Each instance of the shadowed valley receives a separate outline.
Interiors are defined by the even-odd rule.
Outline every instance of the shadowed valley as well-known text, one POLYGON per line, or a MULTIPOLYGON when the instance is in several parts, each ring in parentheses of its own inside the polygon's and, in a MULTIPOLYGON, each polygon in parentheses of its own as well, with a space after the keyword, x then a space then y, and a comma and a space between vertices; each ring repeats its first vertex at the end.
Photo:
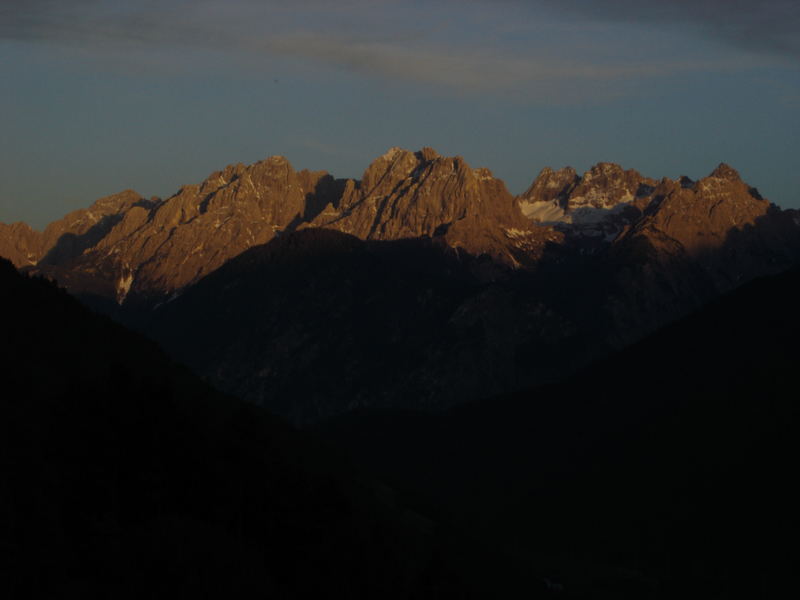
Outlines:
POLYGON ((489 171, 425 148, 415 153, 394 147, 371 164, 359 181, 295 169, 282 157, 227 167, 165 199, 144 199, 131 190, 108 197, 37 232, 22 224, 0 225, 0 291, 7 323, 1 348, 8 393, 3 396, 3 543, 15 558, 0 573, 0 583, 18 595, 151 595, 156 581, 167 581, 156 595, 388 598, 554 597, 587 598, 775 597, 794 584, 797 495, 790 477, 798 456, 796 425, 797 304, 800 299, 800 213, 773 205, 724 163, 701 180, 652 178, 601 162, 580 176, 574 169, 544 169, 517 198, 489 171))

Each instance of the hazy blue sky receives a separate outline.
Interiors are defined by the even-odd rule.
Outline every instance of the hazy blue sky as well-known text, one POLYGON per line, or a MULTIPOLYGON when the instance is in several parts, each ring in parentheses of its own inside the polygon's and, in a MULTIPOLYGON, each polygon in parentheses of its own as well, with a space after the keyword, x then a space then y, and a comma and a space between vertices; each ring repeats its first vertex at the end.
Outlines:
POLYGON ((582 171, 597 161, 614 161, 654 177, 703 176, 725 160, 770 199, 786 207, 800 207, 800 3, 796 0, 517 0, 348 0, 336 1, 176 0, 0 0, 0 222, 24 220, 38 227, 104 195, 132 187, 144 195, 166 196, 232 162, 253 162, 275 153, 287 156, 296 168, 325 169, 340 177, 359 177, 370 161, 392 145, 415 149, 430 145, 443 154, 462 154, 473 167, 487 166, 518 194, 542 167, 571 165, 582 171))

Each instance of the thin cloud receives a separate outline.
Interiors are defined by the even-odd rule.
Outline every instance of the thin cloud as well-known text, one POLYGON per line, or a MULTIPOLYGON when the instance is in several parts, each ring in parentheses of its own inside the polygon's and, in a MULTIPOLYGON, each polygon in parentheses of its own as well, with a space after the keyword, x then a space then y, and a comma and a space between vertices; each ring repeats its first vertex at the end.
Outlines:
MULTIPOLYGON (((85 48, 122 44, 137 44, 151 53, 172 45, 240 52, 252 58, 288 58, 388 82, 411 83, 461 92, 520 92, 529 98, 554 99, 575 95, 601 82, 605 86, 630 81, 691 72, 734 68, 731 64, 714 61, 652 59, 637 62, 628 57, 601 63, 593 57, 567 57, 557 48, 532 45, 522 52, 482 36, 466 36, 469 43, 421 33, 410 18, 399 24, 384 12, 399 10, 390 3, 351 0, 337 4, 312 1, 297 5, 282 1, 231 0, 227 2, 172 0, 141 0, 138 4, 99 0, 5 0, 0 11, 0 37, 76 45, 85 48)), ((702 23, 711 22, 712 9, 730 13, 722 22, 727 35, 745 37, 753 21, 749 3, 734 1, 655 2, 622 0, 561 2, 537 0, 589 19, 656 21, 660 18, 677 21, 699 13, 702 23)), ((765 28, 788 2, 775 1, 758 3, 769 8, 757 27, 765 28)), ((456 6, 451 1, 443 0, 429 4, 441 8, 456 6)), ((471 6, 486 9, 486 2, 475 2, 471 6)), ((430 15, 431 22, 442 16, 430 15)), ((407 1, 407 6, 422 6, 407 1)))
POLYGON ((800 57, 800 3, 796 0, 572 0, 568 2, 561 0, 535 0, 541 5, 546 5, 553 10, 594 20, 604 20, 642 24, 654 27, 676 25, 695 30, 700 34, 751 50, 795 58, 800 57))
POLYGON ((41 39, 53 34, 62 34, 69 37, 76 23, 91 18, 92 14, 102 7, 102 0, 72 0, 68 2, 60 2, 56 0, 4 0, 0 5, 0 38, 13 39, 41 39))
POLYGON ((604 65, 562 60, 552 56, 513 57, 494 52, 417 44, 411 45, 365 41, 306 33, 273 37, 260 43, 269 52, 327 63, 332 66, 367 75, 375 75, 393 80, 410 81, 470 90, 480 90, 525 88, 535 84, 555 84, 573 81, 595 82, 659 76, 683 72, 719 68, 719 64, 691 62, 664 62, 644 64, 604 65))

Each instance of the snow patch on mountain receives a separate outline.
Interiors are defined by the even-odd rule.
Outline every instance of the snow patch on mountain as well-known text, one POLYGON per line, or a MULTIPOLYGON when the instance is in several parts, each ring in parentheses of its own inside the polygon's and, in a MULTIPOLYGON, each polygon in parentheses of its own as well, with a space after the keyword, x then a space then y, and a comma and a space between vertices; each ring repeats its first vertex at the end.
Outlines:
POLYGON ((132 286, 134 280, 134 276, 132 272, 129 272, 117 281, 116 288, 116 296, 117 302, 120 306, 124 302, 132 286))
POLYGON ((536 202, 520 201, 520 207, 524 215, 531 220, 543 223, 562 222, 565 218, 565 212, 557 201, 534 201, 536 202))

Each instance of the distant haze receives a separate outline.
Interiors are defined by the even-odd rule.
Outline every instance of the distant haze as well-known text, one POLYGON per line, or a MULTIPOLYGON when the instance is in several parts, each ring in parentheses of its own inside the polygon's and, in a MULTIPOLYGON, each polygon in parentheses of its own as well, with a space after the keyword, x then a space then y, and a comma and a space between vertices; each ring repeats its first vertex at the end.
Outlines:
POLYGON ((100 0, 5 0, 0 6, 0 116, 0 222, 23 220, 38 227, 102 196, 130 187, 145 195, 167 196, 231 162, 253 162, 273 154, 284 154, 296 168, 325 169, 340 177, 359 177, 371 160, 393 145, 414 149, 430 145, 445 155, 460 154, 474 167, 487 166, 516 193, 522 192, 542 167, 572 165, 580 171, 599 161, 616 162, 653 177, 702 177, 724 160, 767 197, 786 208, 800 206, 800 5, 794 0, 639 0, 577 1, 535 0, 322 1, 100 0))

